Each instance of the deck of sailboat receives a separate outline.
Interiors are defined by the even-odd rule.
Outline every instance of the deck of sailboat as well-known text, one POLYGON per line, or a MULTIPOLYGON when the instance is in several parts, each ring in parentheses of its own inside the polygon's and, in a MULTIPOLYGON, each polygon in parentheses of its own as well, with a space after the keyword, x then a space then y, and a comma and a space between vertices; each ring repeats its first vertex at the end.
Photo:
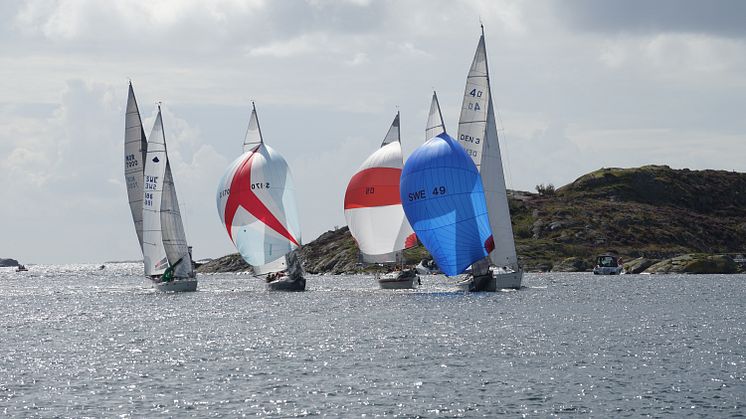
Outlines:
POLYGON ((154 288, 158 291, 163 292, 193 292, 197 290, 198 283, 197 279, 181 279, 173 281, 157 283, 154 284, 154 288))

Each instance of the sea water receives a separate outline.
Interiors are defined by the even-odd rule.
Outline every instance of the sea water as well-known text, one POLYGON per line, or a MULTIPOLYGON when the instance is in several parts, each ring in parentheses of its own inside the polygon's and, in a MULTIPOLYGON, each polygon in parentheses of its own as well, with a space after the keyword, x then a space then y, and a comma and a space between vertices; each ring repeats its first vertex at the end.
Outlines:
POLYGON ((588 274, 526 274, 521 291, 469 294, 458 292, 453 279, 427 275, 417 290, 381 290, 369 276, 308 276, 306 293, 267 292, 262 282, 250 276, 233 274, 199 275, 198 293, 164 294, 155 292, 141 275, 141 264, 110 264, 100 271, 96 265, 31 266, 24 274, 5 267, 0 273, 0 416, 82 417, 255 416, 289 417, 326 415, 375 417, 580 416, 612 417, 663 416, 743 417, 746 412, 746 276, 648 275, 601 277, 588 274))

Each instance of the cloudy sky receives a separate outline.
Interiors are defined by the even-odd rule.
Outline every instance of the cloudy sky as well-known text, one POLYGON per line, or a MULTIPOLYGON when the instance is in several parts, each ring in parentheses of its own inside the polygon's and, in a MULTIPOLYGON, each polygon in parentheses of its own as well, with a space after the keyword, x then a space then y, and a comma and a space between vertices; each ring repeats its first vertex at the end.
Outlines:
POLYGON ((382 1, 170 0, 64 0, 4 1, 0 6, 0 255, 31 263, 95 262, 141 258, 127 203, 123 174, 124 111, 128 79, 132 79, 148 133, 157 101, 162 101, 168 146, 188 238, 197 258, 220 256, 234 251, 215 209, 215 190, 226 165, 240 153, 252 100, 256 101, 265 140, 286 157, 296 178, 304 242, 331 228, 344 225, 342 202, 346 182, 366 156, 378 147, 398 107, 401 112, 405 155, 421 143, 432 89, 437 89, 448 130, 455 131, 466 76, 479 36, 479 20, 483 21, 509 188, 531 190, 539 183, 562 185, 596 168, 664 164, 677 168, 746 170, 746 2, 682 0, 467 1, 411 0, 382 1))

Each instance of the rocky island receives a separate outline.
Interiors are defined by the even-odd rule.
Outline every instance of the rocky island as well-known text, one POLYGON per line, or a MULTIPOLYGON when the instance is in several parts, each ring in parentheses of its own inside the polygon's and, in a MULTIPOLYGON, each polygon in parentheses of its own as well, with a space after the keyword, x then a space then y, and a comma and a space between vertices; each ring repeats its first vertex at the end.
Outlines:
MULTIPOLYGON (((537 187, 537 193, 509 190, 509 203, 518 256, 526 271, 588 271, 593 268, 595 256, 608 251, 616 252, 626 261, 625 268, 630 273, 731 273, 743 271, 743 254, 746 250, 746 174, 719 170, 672 169, 667 166, 645 166, 637 168, 605 168, 586 174, 569 184, 556 189, 550 185, 537 187)), ((352 273, 382 269, 377 267, 365 267, 358 263, 358 248, 346 227, 326 232, 302 248, 301 255, 308 273, 352 273)), ((247 270, 251 268, 235 253, 208 263, 199 268, 199 272, 247 270)), ((405 251, 406 264, 413 265, 430 256, 422 245, 405 251)))
POLYGON ((0 267, 15 267, 19 266, 19 262, 17 260, 9 258, 0 258, 0 267))

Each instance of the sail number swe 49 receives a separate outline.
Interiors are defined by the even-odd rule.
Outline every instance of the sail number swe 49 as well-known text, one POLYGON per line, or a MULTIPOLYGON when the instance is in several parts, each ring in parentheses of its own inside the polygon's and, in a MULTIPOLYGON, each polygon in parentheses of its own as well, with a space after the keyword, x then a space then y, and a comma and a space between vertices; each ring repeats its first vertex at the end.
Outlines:
MULTIPOLYGON (((415 192, 408 193, 408 199, 410 202, 428 198, 427 194, 427 190, 421 189, 415 192)), ((447 188, 444 186, 435 186, 430 193, 431 196, 439 196, 447 194, 447 188)))

